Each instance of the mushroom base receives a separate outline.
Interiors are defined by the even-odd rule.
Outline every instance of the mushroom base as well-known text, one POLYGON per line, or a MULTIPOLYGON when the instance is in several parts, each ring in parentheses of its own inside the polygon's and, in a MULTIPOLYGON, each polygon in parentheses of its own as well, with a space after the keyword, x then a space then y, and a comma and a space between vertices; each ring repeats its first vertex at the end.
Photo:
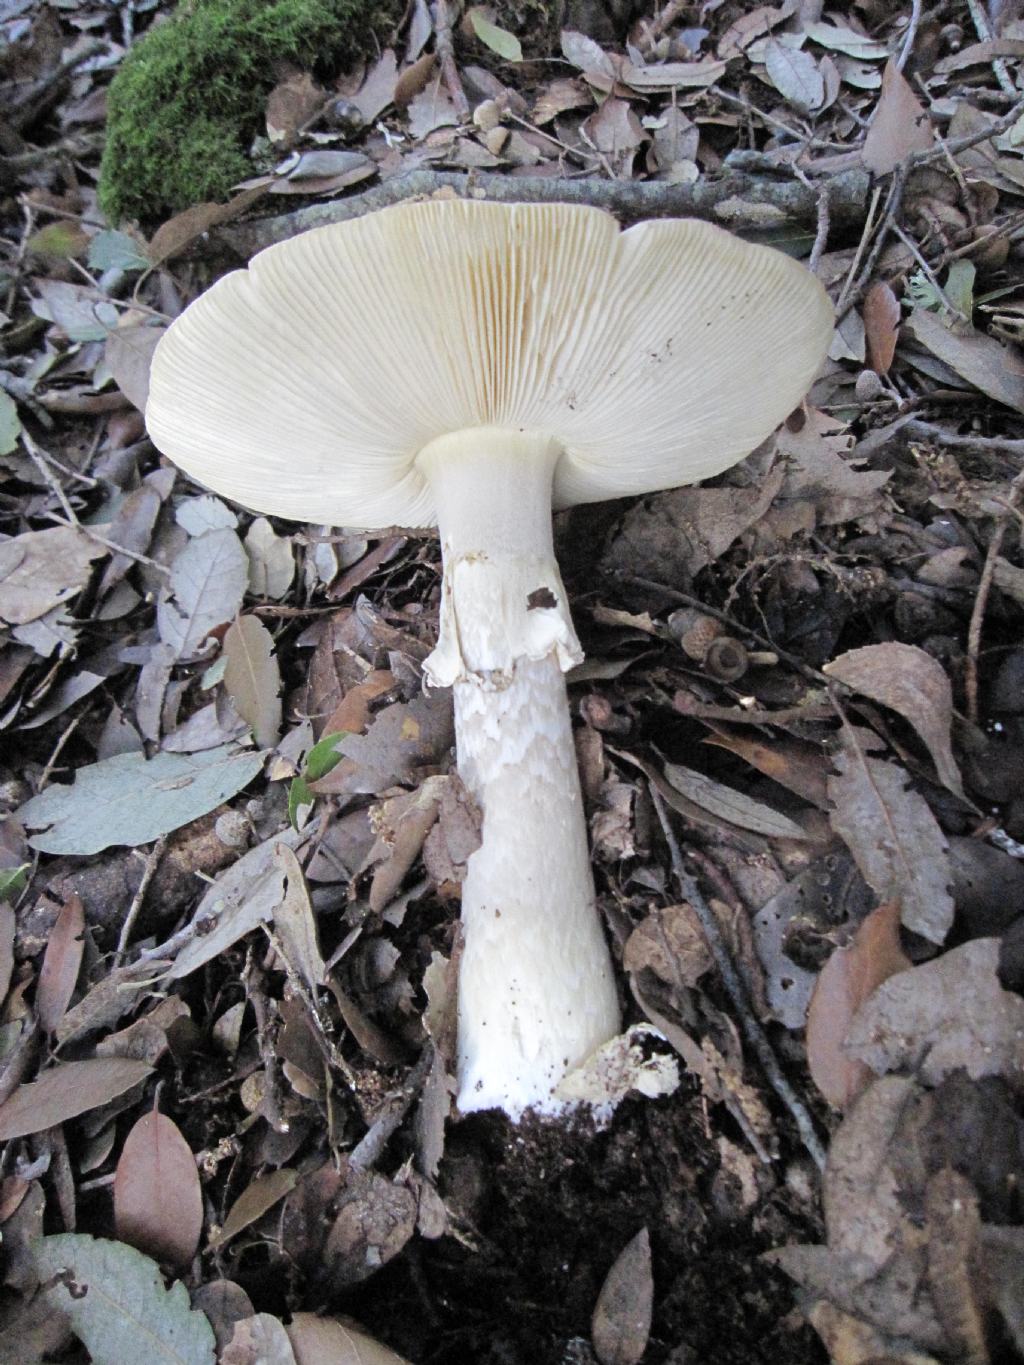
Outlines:
POLYGON ((553 1116, 568 1106, 552 1094, 563 1076, 619 1031, 619 1011, 610 958, 596 909, 580 787, 563 674, 554 653, 539 661, 520 660, 508 686, 496 692, 467 681, 454 685, 460 775, 484 811, 482 847, 470 857, 462 898, 464 945, 459 984, 459 1108, 463 1113, 497 1107, 517 1119, 526 1109, 553 1116))

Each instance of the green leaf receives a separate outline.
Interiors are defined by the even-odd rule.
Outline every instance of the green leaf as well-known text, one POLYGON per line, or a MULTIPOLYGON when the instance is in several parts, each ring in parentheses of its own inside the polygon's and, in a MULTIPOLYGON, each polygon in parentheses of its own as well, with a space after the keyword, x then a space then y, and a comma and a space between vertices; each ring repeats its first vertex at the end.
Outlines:
POLYGON ((946 295, 952 305, 968 319, 972 317, 974 306, 974 284, 976 273, 976 267, 971 261, 960 260, 951 264, 944 287, 946 295))
POLYGON ((123 1365, 134 1360, 150 1365, 215 1365, 215 1336, 206 1316, 191 1309, 187 1290, 179 1280, 166 1290, 157 1263, 125 1244, 84 1234, 61 1234, 42 1238, 35 1251, 42 1280, 58 1279, 46 1292, 47 1299, 66 1315, 75 1333, 88 1350, 94 1365, 123 1365))
POLYGON ((16 868, 0 870, 0 902, 15 899, 21 892, 27 883, 28 871, 31 866, 28 862, 16 868))
POLYGON ((112 268, 124 271, 139 271, 149 268, 151 264, 138 245, 127 233, 113 230, 105 230, 95 235, 89 244, 88 265, 92 270, 102 272, 112 268))
POLYGON ((521 62, 523 58, 520 42, 513 34, 495 25, 486 19, 479 9, 473 8, 467 13, 477 38, 506 61, 521 62))
POLYGON ((348 736, 349 732, 341 731, 326 735, 312 747, 307 756, 302 774, 293 779, 289 790, 288 805, 288 816, 293 828, 298 829, 298 814, 301 807, 314 804, 316 797, 309 784, 327 775, 344 756, 336 750, 336 745, 348 736))
POLYGON ((28 839, 31 846, 47 853, 93 854, 113 845, 139 846, 171 832, 210 812, 241 790, 262 768, 262 754, 228 745, 192 754, 159 753, 150 760, 137 753, 120 754, 78 770, 73 786, 53 785, 24 805, 17 814, 20 821, 31 828, 45 830, 28 839))
POLYGON ((22 429, 16 405, 6 392, 0 389, 0 455, 10 454, 15 448, 22 429))
POLYGON ((329 773, 340 761, 343 755, 336 750, 336 745, 348 736, 349 732, 341 731, 328 734, 315 744, 306 757, 303 775, 308 783, 316 782, 329 773))

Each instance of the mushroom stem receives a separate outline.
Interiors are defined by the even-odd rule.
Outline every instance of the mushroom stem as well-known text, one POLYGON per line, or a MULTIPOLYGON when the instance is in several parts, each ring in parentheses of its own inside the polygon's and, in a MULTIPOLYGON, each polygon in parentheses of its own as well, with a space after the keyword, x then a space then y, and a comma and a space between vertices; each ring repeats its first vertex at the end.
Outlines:
POLYGON ((554 1115, 566 1106, 553 1094, 563 1076, 619 1030, 619 1016, 610 958, 597 914, 581 795, 563 672, 581 657, 552 547, 551 478, 562 449, 545 435, 484 428, 450 434, 427 446, 417 459, 436 500, 444 566, 440 639, 425 666, 430 683, 453 686, 460 775, 483 811, 482 845, 470 858, 461 897, 464 943, 459 986, 459 1108, 464 1112, 498 1107, 516 1119, 527 1109, 554 1115))

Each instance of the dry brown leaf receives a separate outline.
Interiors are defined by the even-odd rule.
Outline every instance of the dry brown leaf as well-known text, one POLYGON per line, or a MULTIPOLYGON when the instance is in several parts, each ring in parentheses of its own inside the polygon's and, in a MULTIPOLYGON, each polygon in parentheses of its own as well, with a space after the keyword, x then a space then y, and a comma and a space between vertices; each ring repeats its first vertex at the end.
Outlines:
POLYGON ((849 1050, 879 1073, 896 1070, 917 1072, 926 1084, 934 1085, 961 1068, 972 1078, 1001 1074, 1018 1090, 1024 1082, 1024 998, 1001 987, 998 976, 1000 941, 997 937, 973 940, 882 984, 861 1009, 846 1036, 849 1050))
POLYGON ((577 78, 569 77, 554 80, 542 87, 533 108, 533 122, 539 126, 549 123, 560 114, 575 109, 593 107, 593 95, 584 82, 577 78))
POLYGON ((928 116, 909 83, 891 58, 884 69, 880 97, 862 149, 862 160, 869 171, 876 175, 885 175, 896 169, 912 153, 931 150, 934 138, 928 116))
POLYGON ((21 1085, 0 1108, 0 1141, 43 1131, 107 1103, 143 1080, 152 1072, 147 1063, 121 1058, 100 1058, 59 1064, 46 1071, 35 1081, 21 1085))
POLYGON ((828 809, 827 785, 828 763, 820 748, 792 739, 759 740, 737 731, 730 731, 712 722, 706 722, 714 734, 703 742, 735 753, 758 771, 820 809, 828 809))
POLYGON ((263 748, 273 747, 279 738, 282 714, 280 695, 281 681, 273 638, 268 630, 256 616, 249 615, 238 618, 228 629, 223 640, 224 686, 238 713, 251 727, 257 743, 263 748))
POLYGON ((678 988, 692 987, 713 965, 714 961, 700 922, 691 906, 684 903, 658 908, 645 918, 631 933, 623 950, 623 967, 632 973, 649 967, 665 982, 678 988))
POLYGON ((364 734, 372 718, 371 704, 377 698, 384 695, 396 687, 395 676, 388 670, 373 670, 363 681, 348 689, 324 726, 323 734, 339 733, 364 734))
POLYGON ((378 794, 395 785, 415 785, 421 768, 437 766, 454 742, 451 701, 445 690, 415 697, 410 703, 396 702, 376 713, 365 735, 349 734, 335 746, 343 758, 325 777, 310 785, 315 794, 378 794))
POLYGON ((776 6, 761 5, 743 14, 728 27, 719 41, 717 50, 719 58, 725 60, 739 56, 752 43, 791 16, 798 9, 797 0, 784 0, 783 4, 776 6))
POLYGON ((968 382, 987 396, 1019 412, 1024 412, 1024 362, 1019 355, 993 338, 972 329, 968 332, 955 331, 945 325, 938 315, 922 308, 915 308, 904 324, 905 332, 968 382))
POLYGON ((400 1252, 415 1232, 417 1219, 417 1198, 407 1186, 373 1171, 364 1171, 350 1165, 345 1172, 345 1187, 336 1200, 337 1215, 328 1235, 324 1249, 324 1258, 330 1283, 335 1286, 350 1285, 366 1279, 400 1252))
POLYGON ((0 619, 10 625, 23 625, 41 618, 53 608, 68 601, 82 589, 89 580, 92 561, 109 553, 107 548, 90 539, 82 529, 61 526, 41 531, 25 532, 0 544, 0 619))
POLYGON ((300 130, 324 105, 327 93, 314 82, 309 73, 304 71, 294 71, 277 84, 267 97, 265 112, 267 134, 271 143, 276 147, 288 148, 295 142, 300 130))
POLYGON ((85 920, 82 902, 78 895, 72 891, 60 912, 49 937, 40 972, 36 996, 36 1012, 41 1026, 48 1033, 55 1032, 70 1002, 77 981, 83 955, 85 920))
POLYGON ((400 108, 407 106, 424 90, 433 76, 436 59, 433 52, 422 56, 401 72, 397 79, 393 94, 393 103, 400 108))
POLYGON ((863 301, 862 312, 865 331, 868 363, 871 369, 881 375, 887 374, 892 364, 899 332, 901 313, 899 302, 890 287, 883 281, 877 281, 870 286, 863 301))
POLYGON ((611 98, 605 100, 597 111, 584 121, 581 130, 597 149, 610 157, 620 158, 633 151, 648 139, 641 126, 638 118, 626 100, 611 98))
POLYGON ((646 1226, 623 1248, 604 1281, 595 1306, 591 1324, 591 1340, 601 1365, 638 1365, 646 1348, 650 1332, 653 1307, 653 1283, 649 1234, 646 1226))
POLYGON ((900 909, 898 902, 893 901, 877 907, 862 923, 849 946, 835 949, 819 974, 809 1005, 806 1029, 807 1059, 811 1077, 826 1100, 837 1109, 845 1109, 870 1082, 873 1074, 867 1064, 849 1055, 844 1046, 849 1028, 860 1007, 883 981, 912 965, 902 950, 899 937, 900 909))
POLYGON ((0 900, 0 1006, 5 999, 9 988, 14 966, 13 946, 16 928, 16 919, 13 909, 4 901, 0 900))
POLYGON ((209 1238, 210 1250, 224 1246, 242 1231, 258 1220, 295 1187, 298 1177, 294 1170, 282 1168, 255 1179, 243 1192, 233 1204, 222 1227, 209 1238))
POLYGON ((266 187, 258 186, 243 191, 225 204, 206 202, 194 205, 175 215, 158 228, 148 246, 148 255, 155 266, 182 253, 207 232, 230 221, 242 213, 264 195, 266 187))
POLYGON ((818 523, 823 524, 847 518, 847 500, 872 498, 891 476, 888 471, 860 470, 855 467, 856 448, 843 420, 808 405, 780 428, 776 436, 776 448, 784 460, 784 480, 780 495, 782 499, 812 498, 818 523))
POLYGON ((896 642, 887 642, 848 651, 823 667, 825 672, 852 689, 896 711, 913 726, 930 753, 940 781, 959 797, 964 798, 962 782, 951 748, 951 730, 953 714, 952 688, 945 670, 933 657, 917 646, 896 642))
POLYGON ((407 1365, 406 1361, 348 1322, 335 1318, 322 1317, 307 1313, 295 1313, 286 1329, 293 1349, 297 1365, 407 1365))
POLYGON ((900 767, 869 756, 869 751, 880 743, 870 732, 843 726, 842 748, 834 760, 840 774, 829 779, 828 788, 834 808, 829 819, 852 853, 864 878, 880 898, 902 902, 902 923, 913 932, 941 945, 953 921, 954 903, 948 889, 951 878, 947 844, 938 823, 924 799, 907 785, 907 773, 900 767))
POLYGON ((114 1183, 114 1214, 118 1238, 164 1264, 183 1271, 197 1252, 203 1225, 203 1201, 195 1156, 175 1123, 155 1109, 141 1117, 129 1132, 117 1165, 114 1183))

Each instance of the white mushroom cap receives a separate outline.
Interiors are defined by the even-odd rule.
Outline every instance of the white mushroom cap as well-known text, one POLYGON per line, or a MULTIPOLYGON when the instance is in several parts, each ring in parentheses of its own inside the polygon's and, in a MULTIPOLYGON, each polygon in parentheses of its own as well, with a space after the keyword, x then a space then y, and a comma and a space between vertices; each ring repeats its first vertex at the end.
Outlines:
POLYGON ((200 483, 253 509, 298 520, 366 527, 433 525, 437 510, 416 456, 429 443, 453 431, 497 427, 552 436, 564 448, 553 477, 555 507, 664 489, 715 475, 749 452, 798 404, 813 378, 831 336, 833 311, 818 281, 789 257, 697 220, 646 221, 622 232, 613 216, 589 207, 441 200, 406 204, 299 236, 257 254, 248 268, 222 278, 175 322, 155 352, 146 419, 154 443, 200 483))

